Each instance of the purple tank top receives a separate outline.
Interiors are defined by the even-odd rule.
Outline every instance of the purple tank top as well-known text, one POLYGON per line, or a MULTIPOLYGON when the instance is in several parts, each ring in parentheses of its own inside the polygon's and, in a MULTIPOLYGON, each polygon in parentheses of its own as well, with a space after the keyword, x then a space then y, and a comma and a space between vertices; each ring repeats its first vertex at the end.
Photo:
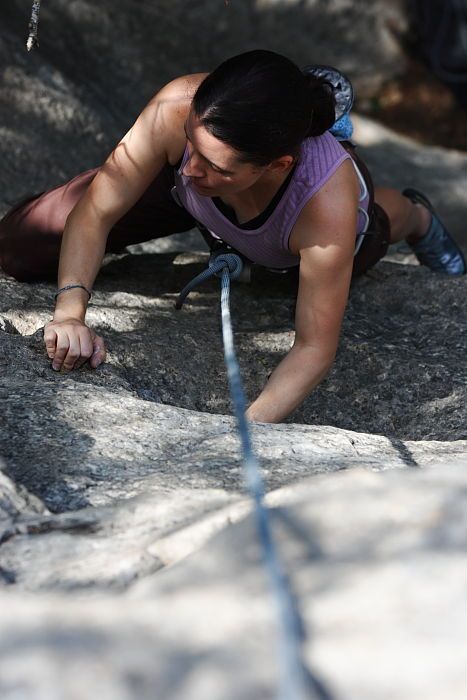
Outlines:
MULTIPOLYGON (((328 131, 321 136, 307 139, 302 143, 300 155, 292 177, 278 204, 268 219, 258 229, 241 229, 223 215, 211 198, 199 195, 191 186, 189 178, 181 174, 188 158, 188 149, 186 148, 180 168, 175 173, 175 182, 178 198, 185 209, 217 237, 237 250, 249 259, 266 267, 285 268, 299 265, 300 258, 290 252, 288 245, 291 231, 302 209, 307 202, 325 183, 345 159, 350 158, 349 154, 328 131)), ((365 217, 361 215, 361 210, 368 206, 368 197, 366 192, 360 198, 360 214, 356 234, 364 230, 365 217)))

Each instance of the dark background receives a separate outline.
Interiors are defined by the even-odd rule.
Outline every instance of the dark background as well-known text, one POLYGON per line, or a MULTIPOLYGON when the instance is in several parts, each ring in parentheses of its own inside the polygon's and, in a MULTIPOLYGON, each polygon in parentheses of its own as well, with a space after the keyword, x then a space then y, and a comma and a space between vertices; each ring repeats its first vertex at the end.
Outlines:
POLYGON ((464 120, 448 88, 443 86, 421 62, 417 36, 406 2, 326 1, 291 2, 231 0, 227 5, 221 0, 193 3, 164 0, 99 0, 43 0, 39 29, 39 48, 28 54, 25 48, 31 0, 10 0, 0 8, 0 159, 0 206, 3 211, 27 191, 37 191, 57 183, 86 168, 99 164, 158 88, 174 76, 209 69, 230 55, 260 46, 284 53, 302 65, 312 62, 333 64, 350 75, 357 91, 357 108, 422 140, 454 147, 466 146, 454 125, 464 120))

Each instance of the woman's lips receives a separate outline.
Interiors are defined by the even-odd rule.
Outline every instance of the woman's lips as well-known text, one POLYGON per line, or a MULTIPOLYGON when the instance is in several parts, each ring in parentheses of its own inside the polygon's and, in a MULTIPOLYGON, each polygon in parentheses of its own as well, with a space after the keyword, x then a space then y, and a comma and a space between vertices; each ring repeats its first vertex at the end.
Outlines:
POLYGON ((196 189, 200 191, 211 191, 212 189, 212 188, 201 185, 196 182, 197 181, 193 179, 192 178, 191 183, 195 188, 196 189))

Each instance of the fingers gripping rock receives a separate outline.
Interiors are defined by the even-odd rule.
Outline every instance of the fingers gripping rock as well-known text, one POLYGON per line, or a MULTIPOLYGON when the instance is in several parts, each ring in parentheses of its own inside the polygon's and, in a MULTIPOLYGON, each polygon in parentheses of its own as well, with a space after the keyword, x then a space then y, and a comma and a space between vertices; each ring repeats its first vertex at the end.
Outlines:
POLYGON ((69 319, 58 322, 53 321, 46 325, 44 332, 44 339, 47 353, 52 362, 52 369, 56 371, 69 371, 81 367, 86 361, 90 360, 90 367, 95 368, 103 362, 106 354, 104 341, 82 322, 76 319, 69 319))

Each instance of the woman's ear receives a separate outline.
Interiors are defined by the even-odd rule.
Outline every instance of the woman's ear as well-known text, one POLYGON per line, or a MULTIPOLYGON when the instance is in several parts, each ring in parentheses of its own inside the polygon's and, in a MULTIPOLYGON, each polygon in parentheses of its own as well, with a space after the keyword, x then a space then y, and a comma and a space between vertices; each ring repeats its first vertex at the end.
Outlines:
POLYGON ((292 166, 296 159, 290 155, 287 155, 274 159, 267 167, 270 171, 278 173, 283 172, 287 170, 292 166))

